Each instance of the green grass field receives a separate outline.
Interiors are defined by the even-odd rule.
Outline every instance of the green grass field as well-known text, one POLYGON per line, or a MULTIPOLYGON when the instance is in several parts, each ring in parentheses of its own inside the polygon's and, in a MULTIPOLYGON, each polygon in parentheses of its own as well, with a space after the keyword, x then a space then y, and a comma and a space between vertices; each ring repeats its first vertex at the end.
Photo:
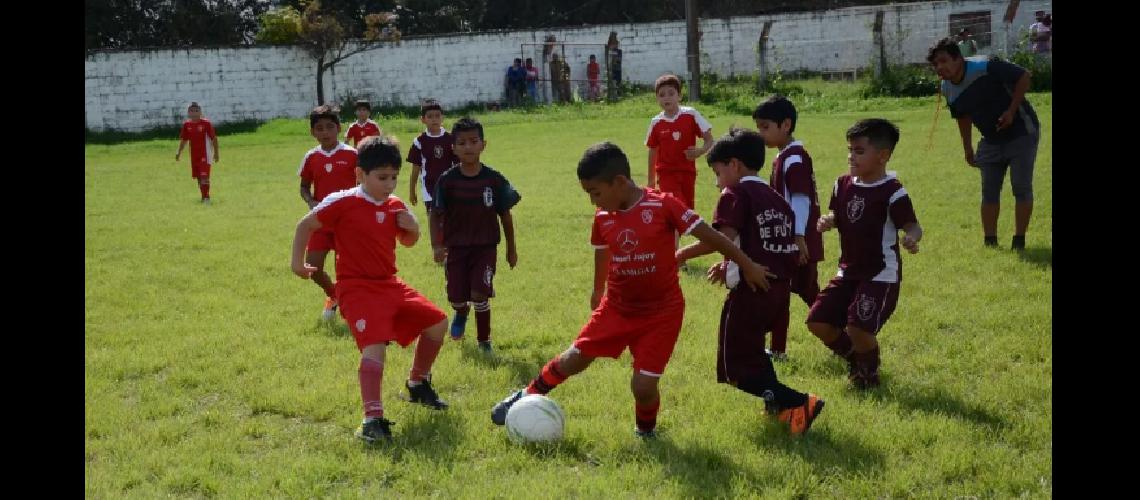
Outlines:
MULTIPOLYGON (((806 306, 793 298, 788 363, 776 365, 782 381, 827 399, 827 409, 804 438, 791 439, 777 423, 760 417, 758 400, 715 382, 716 330, 725 290, 705 283, 696 272, 681 277, 688 305, 682 335, 661 386, 660 439, 646 443, 634 437, 629 358, 601 360, 551 393, 567 413, 566 439, 555 446, 515 446, 489 420, 489 407, 533 376, 545 361, 568 346, 587 317, 593 262, 588 237, 593 210, 573 173, 578 159, 588 145, 610 139, 626 149, 637 181, 645 180, 645 128, 657 108, 649 94, 614 104, 481 114, 488 138, 483 161, 505 173, 525 197, 514 213, 521 263, 512 271, 501 261, 492 308, 496 357, 481 356, 472 340, 445 344, 434 370, 436 388, 452 407, 442 413, 398 400, 414 352, 390 348, 384 385, 386 416, 396 422, 393 446, 369 448, 351 437, 361 414, 356 372, 359 355, 342 319, 330 328, 319 323, 323 293, 288 270, 294 224, 306 211, 297 193, 297 164, 313 143, 305 119, 275 120, 249 132, 220 136, 221 162, 213 168, 212 206, 202 206, 187 164, 172 161, 178 142, 173 138, 85 146, 85 494, 89 497, 551 497, 859 497, 1052 496, 1052 95, 1030 95, 1045 127, 1035 174, 1036 210, 1023 255, 1009 251, 1013 199, 1005 184, 999 250, 983 248, 978 212, 979 174, 963 162, 956 125, 943 109, 932 150, 927 149, 934 99, 855 99, 834 83, 839 98, 823 93, 794 98, 802 110, 796 134, 812 154, 823 204, 834 178, 846 169, 844 130, 860 117, 888 117, 901 127, 902 139, 890 165, 908 189, 925 232, 920 254, 907 255, 899 307, 881 334, 883 387, 861 394, 846 385, 844 365, 803 328, 806 306)), ((397 250, 401 277, 446 308, 442 271, 432 263, 429 245, 397 250)), ((749 116, 699 104, 718 137, 732 124, 753 127, 749 116)), ((717 193, 703 158, 698 164, 697 210, 710 217, 717 193)), ((417 120, 380 118, 380 124, 408 145, 421 128, 417 120)), ((834 275, 839 245, 834 231, 825 234, 826 261, 820 264, 821 282, 834 275)), ((406 177, 396 194, 407 198, 406 177)))

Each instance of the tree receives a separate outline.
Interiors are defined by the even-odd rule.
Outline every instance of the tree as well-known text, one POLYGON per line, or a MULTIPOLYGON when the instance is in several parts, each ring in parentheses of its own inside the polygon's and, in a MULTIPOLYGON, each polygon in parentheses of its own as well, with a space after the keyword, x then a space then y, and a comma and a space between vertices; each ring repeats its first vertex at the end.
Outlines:
POLYGON ((306 5, 300 21, 299 43, 317 62, 317 104, 326 102, 323 85, 324 73, 333 68, 336 64, 353 55, 381 47, 385 41, 398 42, 400 38, 400 31, 395 27, 396 15, 390 12, 377 12, 365 14, 363 20, 366 27, 362 38, 354 40, 348 34, 340 19, 333 13, 322 11, 320 0, 314 0, 306 5), (354 42, 354 47, 349 49, 349 42, 354 42))
POLYGON ((270 7, 270 0, 85 0, 85 50, 172 46, 196 46, 249 44, 254 41, 258 16, 270 7))

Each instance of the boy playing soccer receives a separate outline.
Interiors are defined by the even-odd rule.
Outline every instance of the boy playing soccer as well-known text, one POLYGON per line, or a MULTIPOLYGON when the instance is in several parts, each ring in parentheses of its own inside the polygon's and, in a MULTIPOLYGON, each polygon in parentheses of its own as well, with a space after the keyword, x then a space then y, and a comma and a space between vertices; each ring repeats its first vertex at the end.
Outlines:
POLYGON ((497 246, 500 241, 499 221, 507 244, 506 261, 513 270, 518 261, 511 208, 521 200, 521 196, 502 174, 481 163, 480 156, 486 145, 482 125, 474 119, 462 118, 453 125, 454 147, 459 164, 445 172, 436 182, 433 208, 430 213, 430 225, 435 262, 444 264, 448 299, 456 313, 449 333, 455 341, 463 337, 470 308, 475 309, 478 346, 486 353, 491 353, 491 315, 489 298, 494 297, 493 278, 496 270, 497 246))
POLYGON ((201 108, 197 102, 191 102, 187 109, 188 119, 183 123, 180 135, 181 139, 175 160, 178 161, 187 142, 190 141, 191 165, 191 177, 198 180, 202 203, 209 204, 211 200, 209 194, 211 165, 219 161, 218 143, 215 131, 210 122, 201 116, 201 108))
POLYGON ((365 420, 356 431, 356 437, 370 443, 380 440, 391 440, 391 421, 385 418, 381 396, 386 347, 393 341, 405 348, 418 338, 413 364, 406 385, 409 400, 439 410, 448 408, 431 386, 431 369, 441 347, 447 324, 446 315, 421 294, 396 277, 395 250, 396 241, 407 247, 413 246, 419 238, 419 226, 414 216, 399 199, 391 194, 396 188, 401 158, 397 146, 385 138, 371 137, 362 141, 359 151, 359 162, 354 171, 363 178, 359 186, 330 194, 298 223, 292 247, 291 269, 304 279, 318 270, 303 260, 307 240, 317 229, 332 229, 338 251, 336 288, 341 313, 349 325, 361 354, 358 373, 365 420))
MULTIPOLYGON (((812 160, 801 142, 791 137, 796 127, 797 113, 793 103, 783 96, 773 96, 758 106, 752 115, 759 133, 764 139, 764 144, 779 151, 773 162, 769 181, 771 187, 789 203, 795 215, 794 233, 798 251, 795 268, 790 276, 790 289, 810 308, 819 292, 817 263, 823 260, 823 240, 815 226, 820 216, 820 210, 812 160)), ((786 309, 773 325, 770 354, 773 360, 780 361, 786 360, 786 345, 790 312, 786 309)))
POLYGON ((456 160, 454 152, 454 136, 442 127, 443 113, 441 105, 432 99, 421 104, 421 121, 427 128, 416 138, 409 149, 406 161, 414 166, 410 177, 409 200, 415 206, 418 202, 421 196, 428 214, 432 211, 435 186, 440 176, 453 165, 456 160), (417 190, 418 185, 423 187, 417 190))
POLYGON ((682 83, 676 75, 667 74, 658 78, 655 83, 656 100, 663 111, 652 118, 644 144, 649 148, 647 178, 647 187, 673 194, 688 208, 695 209, 695 187, 696 173, 695 160, 706 152, 713 142, 710 123, 694 108, 680 105, 682 83), (703 145, 700 149, 695 146, 697 137, 703 138, 703 145))
POLYGON ((508 409, 525 394, 546 394, 571 376, 584 371, 596 357, 618 358, 627 347, 633 358, 632 390, 635 401, 636 433, 642 437, 653 437, 660 403, 658 383, 671 356, 682 324, 685 304, 678 278, 678 264, 675 257, 677 233, 690 234, 740 265, 745 280, 751 285, 767 290, 766 269, 751 260, 729 240, 703 222, 699 216, 672 195, 651 188, 641 189, 631 179, 628 159, 617 145, 605 141, 588 148, 578 164, 577 174, 583 189, 597 208, 592 229, 591 242, 595 249, 594 289, 590 304, 593 312, 571 347, 548 362, 528 386, 509 395, 492 409, 491 418, 496 425, 504 425, 508 409))
POLYGON ((820 292, 808 315, 807 327, 834 353, 846 359, 849 365, 849 379, 859 390, 879 386, 880 353, 876 335, 896 308, 901 282, 901 266, 898 231, 903 230, 902 246, 912 253, 917 253, 923 232, 916 217, 910 197, 894 173, 885 170, 899 138, 898 127, 885 119, 865 119, 857 122, 847 130, 849 174, 841 175, 835 183, 829 205, 829 213, 820 218, 817 229, 822 232, 835 228, 839 230, 840 252, 838 275, 820 292))
POLYGON ((345 143, 357 146, 365 138, 371 136, 381 136, 383 133, 378 124, 370 119, 371 107, 370 102, 366 100, 358 100, 355 104, 355 113, 357 120, 349 126, 345 136, 345 143))
MULTIPOLYGON (((738 244, 749 258, 766 267, 773 277, 768 280, 768 289, 758 291, 739 284, 739 270, 730 263, 724 280, 730 289, 722 310, 718 339, 717 380, 764 399, 767 413, 788 424, 792 435, 800 435, 807 431, 824 407, 824 401, 813 395, 798 392, 779 382, 769 356, 764 350, 764 334, 778 326, 782 317, 785 325, 790 293, 789 278, 794 275, 801 252, 796 244, 803 236, 796 236, 792 230, 797 220, 789 204, 756 174, 763 165, 765 139, 758 133, 734 128, 714 144, 706 158, 722 191, 713 218, 713 227, 738 244)), ((677 260, 682 261, 713 252, 705 243, 694 243, 677 251, 677 260)))
MULTIPOLYGON (((318 141, 318 145, 307 152, 303 158, 298 173, 300 177, 300 196, 310 210, 315 208, 327 195, 357 186, 357 150, 337 140, 340 128, 338 111, 329 105, 322 105, 313 109, 310 114, 311 135, 318 141)), ((334 317, 337 304, 334 283, 323 267, 327 254, 335 248, 332 230, 326 227, 314 232, 307 245, 306 264, 315 268, 311 279, 324 290, 326 297, 322 318, 327 321, 334 317)))

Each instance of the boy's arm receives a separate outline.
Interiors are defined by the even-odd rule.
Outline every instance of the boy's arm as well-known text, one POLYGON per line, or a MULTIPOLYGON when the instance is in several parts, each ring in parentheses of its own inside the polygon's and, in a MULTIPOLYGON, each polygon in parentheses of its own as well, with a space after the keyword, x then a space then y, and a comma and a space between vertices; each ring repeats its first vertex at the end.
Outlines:
POLYGON ((1023 102, 1025 93, 1028 91, 1031 81, 1031 73, 1025 69, 1021 76, 1017 81, 1012 92, 1010 105, 1007 109, 998 119, 997 126, 997 130, 1002 130, 1011 126, 1020 106, 1023 102))
POLYGON ((419 164, 414 164, 409 183, 409 200, 412 205, 417 205, 418 201, 417 191, 418 181, 423 167, 419 164))
POLYGON ((517 253, 514 229, 513 221, 513 217, 509 209, 499 214, 504 234, 507 244, 507 262, 512 270, 516 267, 518 258, 517 253))
POLYGON ((657 148, 650 147, 648 151, 648 160, 647 177, 646 186, 652 188, 656 188, 656 179, 654 167, 657 154, 657 148))
POLYGON ((972 143, 972 122, 969 116, 960 116, 957 120, 959 130, 962 141, 966 162, 971 166, 977 167, 974 157, 974 151, 972 143))
POLYGON ((406 209, 397 213, 396 218, 397 227, 402 231, 398 232, 397 238, 400 243, 406 247, 412 247, 418 240, 420 236, 420 227, 414 216, 410 211, 406 209))
POLYGON ((777 277, 768 271, 766 267, 754 262, 738 247, 724 235, 713 229, 707 224, 702 221, 695 226, 690 233, 703 243, 707 244, 715 250, 736 263, 740 267, 741 273, 745 280, 754 291, 757 287, 766 291, 768 287, 767 277, 777 277))
POLYGON ((444 219, 443 214, 438 210, 432 210, 429 216, 429 234, 433 251, 433 255, 434 261, 438 264, 442 264, 446 256, 446 249, 443 245, 441 229, 444 219))
POLYGON ((817 221, 817 231, 821 233, 825 232, 835 227, 835 215, 834 211, 829 211, 828 213, 821 216, 817 221))
POLYGON ((210 139, 212 143, 214 155, 213 162, 216 163, 218 162, 220 157, 219 154, 218 141, 216 136, 211 136, 210 139))
POLYGON ((912 222, 903 227, 903 230, 905 234, 902 240, 902 244, 910 253, 914 254, 919 251, 918 243, 922 238, 923 234, 923 230, 918 222, 912 222))
MULTIPOLYGON (((707 255, 716 251, 712 246, 702 241, 698 241, 678 250, 675 254, 679 264, 696 257, 707 255)), ((731 241, 735 241, 739 233, 732 227, 723 225, 717 230, 731 241)))
POLYGON ((590 304, 592 310, 596 310, 605 292, 608 268, 609 254, 608 248, 604 247, 595 249, 594 285, 590 304))
POLYGON ((181 139, 175 159, 178 161, 180 160, 180 156, 187 142, 188 142, 187 139, 181 139))
POLYGON ((303 217, 298 223, 296 229, 292 247, 291 268, 294 273, 303 278, 308 279, 312 273, 316 271, 316 268, 305 262, 304 257, 307 244, 312 233, 321 227, 321 224, 314 213, 310 212, 303 217))
POLYGON ((685 154, 687 159, 694 160, 705 154, 712 146, 715 140, 712 135, 711 128, 702 132, 702 136, 703 143, 701 148, 693 147, 686 149, 685 154))
POLYGON ((304 179, 302 179, 300 183, 300 195, 302 199, 307 205, 311 209, 315 207, 317 203, 311 192, 311 182, 304 179))

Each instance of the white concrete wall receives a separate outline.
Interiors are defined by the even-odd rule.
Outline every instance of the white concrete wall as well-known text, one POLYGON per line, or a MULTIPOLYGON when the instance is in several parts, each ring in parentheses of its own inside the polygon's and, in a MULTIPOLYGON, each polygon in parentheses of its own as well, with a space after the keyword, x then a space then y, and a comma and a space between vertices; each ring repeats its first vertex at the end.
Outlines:
MULTIPOLYGON (((514 57, 541 59, 541 45, 545 36, 552 33, 559 42, 591 44, 565 47, 573 78, 584 79, 588 55, 594 53, 602 63, 604 44, 610 31, 617 31, 622 42, 624 79, 647 84, 666 71, 686 75, 684 21, 606 25, 583 28, 453 35, 404 40, 401 44, 355 55, 339 64, 333 73, 326 73, 326 98, 339 102, 349 95, 382 103, 416 105, 423 97, 435 97, 447 107, 501 100, 505 70, 514 57)), ((297 47, 252 47, 248 48, 139 50, 96 53, 85 58, 85 127, 97 131, 111 129, 135 131, 181 124, 187 103, 197 100, 214 123, 304 116, 316 102, 315 62, 297 47)), ((995 37, 992 52, 1000 51, 1006 0, 980 0, 918 3, 724 19, 701 19, 701 69, 724 76, 756 73, 757 69, 757 43, 764 21, 774 21, 769 35, 770 65, 781 70, 829 71, 869 66, 873 57, 872 28, 876 11, 884 10, 884 33, 889 58, 897 62, 922 62, 931 43, 949 33, 948 18, 951 13, 990 10, 995 37)), ((1051 10, 1051 1, 1021 1, 1013 27, 1023 29, 1033 22, 1033 10, 1051 10)))

